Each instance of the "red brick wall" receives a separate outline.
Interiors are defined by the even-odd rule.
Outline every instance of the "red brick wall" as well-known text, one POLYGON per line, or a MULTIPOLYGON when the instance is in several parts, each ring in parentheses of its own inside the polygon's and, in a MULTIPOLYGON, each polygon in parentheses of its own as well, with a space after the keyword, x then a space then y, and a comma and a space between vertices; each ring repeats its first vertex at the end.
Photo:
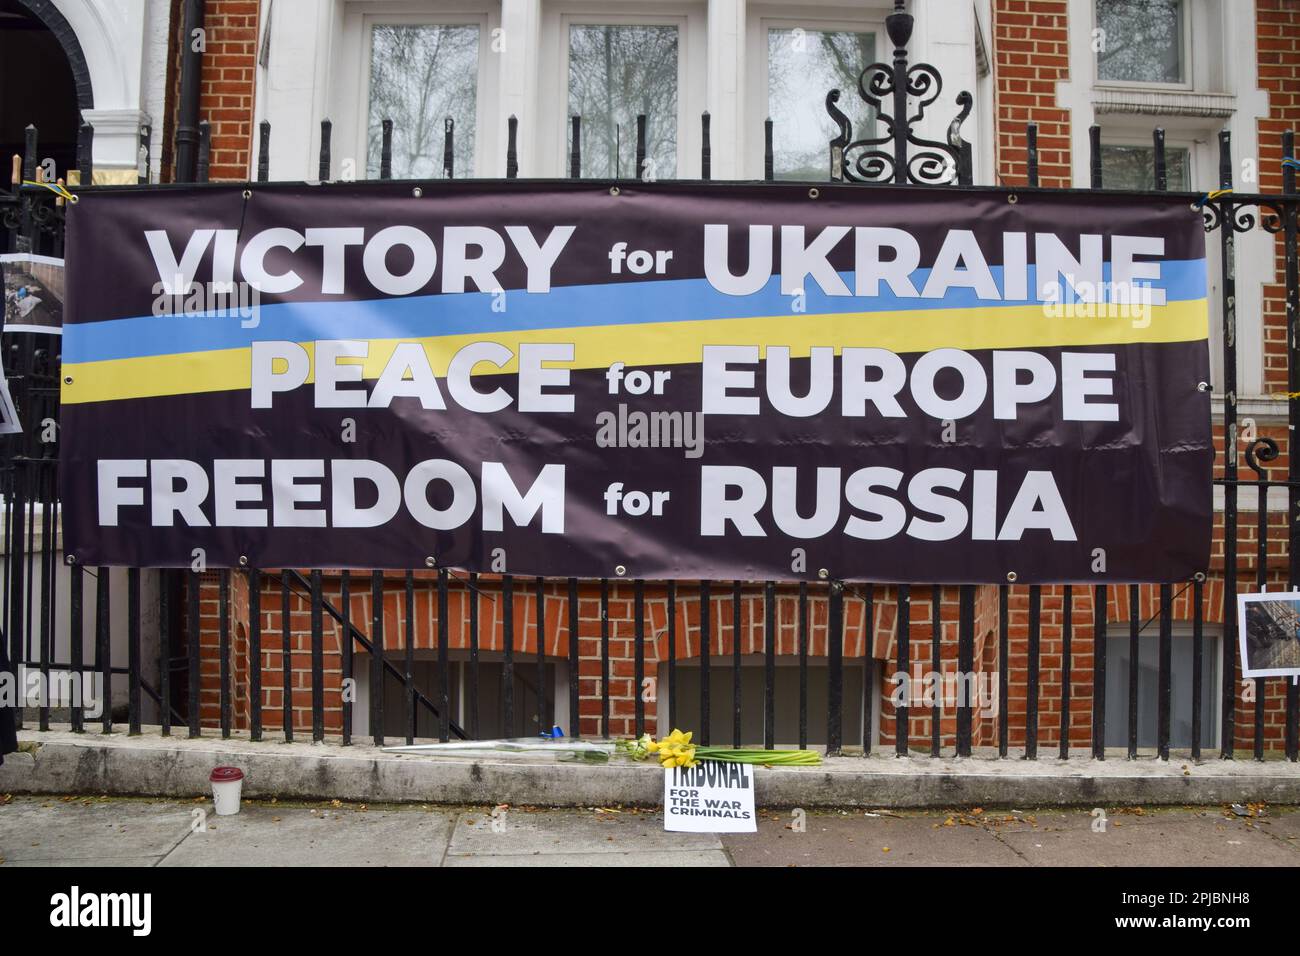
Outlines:
MULTIPOLYGON (((259 34, 259 3, 255 0, 208 0, 205 11, 206 50, 203 59, 199 120, 209 121, 211 140, 209 180, 244 181, 252 177, 254 100, 259 34)), ((174 179, 174 140, 179 108, 180 60, 186 39, 179 2, 174 1, 172 7, 174 42, 168 70, 169 91, 162 162, 165 179, 174 179)))
POLYGON ((1028 122, 1038 124, 1039 182, 1042 187, 1071 187, 1070 112, 1056 106, 1056 82, 1068 79, 1067 0, 993 0, 992 17, 996 129, 996 159, 1001 182, 1012 186, 1028 182, 1025 129, 1028 122))
MULTIPOLYGON (((1300 130, 1300 5, 1289 0, 1256 0, 1259 87, 1269 95, 1269 116, 1258 121, 1259 151, 1259 191, 1280 193, 1282 186, 1282 133, 1288 130, 1300 130)), ((1287 391, 1286 319, 1285 288, 1281 284, 1264 287, 1265 379, 1267 389, 1278 392, 1287 391)), ((1275 243, 1276 275, 1284 278, 1283 244, 1280 238, 1275 243)))
MULTIPOLYGON (((635 716, 635 619, 633 583, 611 581, 608 603, 610 659, 611 734, 631 735, 635 716)), ((478 600, 478 648, 487 654, 504 648, 504 601, 500 579, 483 575, 474 594, 460 579, 449 583, 448 648, 452 652, 470 649, 469 602, 478 600)), ((284 646, 282 600, 279 572, 261 574, 261 645, 263 726, 270 732, 282 726, 284 646)), ((601 735, 601 618, 599 585, 585 581, 579 590, 579 695, 583 734, 601 735)), ((296 729, 311 730, 311 625, 309 601, 294 583, 289 604, 290 684, 296 729)), ((231 576, 232 703, 237 730, 250 726, 248 576, 235 571, 231 576)), ((201 701, 204 726, 218 726, 220 714, 219 630, 216 575, 204 578, 201 701)), ((326 614, 323 624, 326 730, 333 735, 342 729, 342 626, 326 614)), ((649 583, 645 586, 645 676, 654 677, 668 658, 667 631, 668 598, 666 585, 649 583)), ((513 651, 520 667, 535 663, 537 651, 535 579, 518 578, 514 583, 513 651)), ((567 581, 543 582, 547 661, 568 661, 570 642, 567 581)), ((435 573, 417 571, 414 584, 413 647, 415 651, 437 651, 439 630, 435 573)), ((405 653, 407 624, 404 576, 389 572, 384 583, 384 647, 387 658, 398 662, 405 653)), ((690 661, 700 654, 700 601, 697 586, 683 584, 677 589, 675 654, 679 661, 690 661)), ((765 595, 761 584, 742 588, 740 641, 742 655, 764 654, 766 643, 765 595)), ((730 582, 713 587, 710 603, 711 655, 730 657, 736 645, 730 582)), ((798 590, 782 587, 776 599, 776 652, 786 657, 798 654, 798 590)), ((860 661, 867 654, 865 606, 862 598, 846 596, 843 652, 847 662, 860 661)), ((825 656, 829 612, 825 586, 812 586, 808 611, 808 654, 814 658, 825 656)), ((368 638, 372 637, 372 594, 369 572, 350 576, 350 619, 368 638)), ((875 618, 876 656, 885 654, 893 638, 895 608, 891 591, 879 589, 875 618)), ((341 579, 335 572, 324 576, 323 599, 341 609, 341 579)), ((355 673, 368 673, 371 657, 355 645, 355 673)), ((568 709, 562 705, 555 721, 567 726, 568 709)), ((655 714, 655 702, 648 702, 645 712, 655 714)), ((955 643, 955 603, 951 610, 955 643)))

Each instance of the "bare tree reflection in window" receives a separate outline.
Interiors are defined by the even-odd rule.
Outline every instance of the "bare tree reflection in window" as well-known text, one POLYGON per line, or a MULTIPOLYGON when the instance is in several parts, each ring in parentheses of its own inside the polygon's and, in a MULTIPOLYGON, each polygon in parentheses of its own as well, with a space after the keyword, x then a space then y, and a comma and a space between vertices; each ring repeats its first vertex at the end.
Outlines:
POLYGON ((875 36, 871 33, 772 28, 768 33, 768 115, 773 121, 774 170, 777 179, 825 180, 829 173, 829 142, 839 132, 823 107, 827 90, 838 88, 843 93, 838 105, 852 121, 855 140, 876 135, 873 112, 858 94, 858 78, 864 68, 875 61, 875 36))
POLYGON ((1097 0, 1098 45, 1097 56, 1097 75, 1099 80, 1111 82, 1173 83, 1184 82, 1183 45, 1183 0, 1097 0))
MULTIPOLYGON (((1156 189, 1154 148, 1149 146, 1123 145, 1103 145, 1102 150, 1103 184, 1106 188, 1142 191, 1150 191, 1156 189)), ((1192 187, 1190 176, 1190 150, 1185 147, 1166 147, 1166 170, 1167 188, 1171 191, 1190 191, 1192 187)))
POLYGON ((367 177, 374 178, 379 175, 383 119, 393 120, 392 175, 396 178, 433 178, 443 176, 444 118, 455 120, 454 157, 457 175, 472 175, 474 150, 479 44, 479 29, 477 25, 377 24, 372 31, 367 141, 367 177))
POLYGON ((639 113, 647 116, 647 166, 655 178, 673 178, 677 169, 678 74, 679 40, 677 27, 665 25, 574 25, 569 28, 569 114, 582 116, 581 137, 583 175, 597 177, 635 177, 636 118, 639 113))

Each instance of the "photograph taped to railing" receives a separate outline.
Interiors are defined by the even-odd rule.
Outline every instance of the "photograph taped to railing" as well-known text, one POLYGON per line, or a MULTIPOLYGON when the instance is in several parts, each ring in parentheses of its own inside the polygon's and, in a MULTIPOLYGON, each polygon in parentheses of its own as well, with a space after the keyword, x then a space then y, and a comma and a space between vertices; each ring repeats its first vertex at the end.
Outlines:
POLYGON ((0 255, 0 274, 3 278, 4 302, 2 331, 7 333, 62 334, 64 292, 64 260, 54 257, 17 253, 0 255))
POLYGON ((1279 592, 1238 594, 1239 635, 1243 678, 1276 676, 1300 678, 1300 592, 1279 592))
POLYGON ((486 572, 630 577, 979 582, 1185 580, 1208 566, 1211 513, 1208 326, 1203 222, 1181 202, 1119 196, 1043 195, 1011 205, 1000 191, 854 190, 732 184, 641 184, 618 193, 587 183, 513 184, 508 203, 479 189, 432 183, 417 202, 406 187, 375 183, 266 188, 88 194, 70 214, 68 257, 72 274, 62 385, 67 551, 78 563, 190 566, 197 550, 208 566, 410 567, 428 565, 486 572))

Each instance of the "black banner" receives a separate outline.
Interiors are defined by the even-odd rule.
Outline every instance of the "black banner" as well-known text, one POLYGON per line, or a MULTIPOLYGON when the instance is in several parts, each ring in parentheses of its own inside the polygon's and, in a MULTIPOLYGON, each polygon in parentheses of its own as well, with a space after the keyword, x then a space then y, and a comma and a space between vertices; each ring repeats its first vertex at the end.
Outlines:
POLYGON ((68 553, 87 565, 441 568, 546 576, 979 582, 1180 580, 1206 568, 1211 526, 1211 436, 1204 245, 1201 218, 1177 199, 1136 202, 1119 196, 963 190, 726 184, 460 183, 307 185, 85 192, 69 216, 61 469, 68 553))

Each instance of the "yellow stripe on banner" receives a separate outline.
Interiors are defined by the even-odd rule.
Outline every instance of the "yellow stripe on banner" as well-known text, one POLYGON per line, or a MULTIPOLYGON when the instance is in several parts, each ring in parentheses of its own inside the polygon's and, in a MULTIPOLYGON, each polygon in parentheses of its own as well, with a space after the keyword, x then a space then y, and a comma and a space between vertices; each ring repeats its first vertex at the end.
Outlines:
MULTIPOLYGON (((419 342, 424 346, 435 374, 442 377, 454 353, 472 342, 496 342, 512 348, 525 343, 574 343, 576 368, 605 368, 618 361, 633 367, 697 363, 705 344, 788 345, 793 356, 806 356, 813 346, 882 348, 899 353, 925 352, 944 347, 971 350, 1116 345, 1207 340, 1208 334, 1207 300, 1199 299, 1148 307, 1144 319, 1121 316, 1096 317, 1069 312, 1097 306, 1061 306, 1062 315, 1056 318, 1041 305, 1026 306, 781 316, 500 331, 436 337, 371 340, 368 358, 361 361, 366 379, 377 379, 397 342, 419 342)), ((65 364, 62 403, 69 404, 244 389, 250 388, 250 349, 238 348, 65 364)), ((476 368, 475 375, 515 372, 514 361, 501 368, 486 362, 476 368)), ((312 353, 312 342, 302 344, 312 353)))

